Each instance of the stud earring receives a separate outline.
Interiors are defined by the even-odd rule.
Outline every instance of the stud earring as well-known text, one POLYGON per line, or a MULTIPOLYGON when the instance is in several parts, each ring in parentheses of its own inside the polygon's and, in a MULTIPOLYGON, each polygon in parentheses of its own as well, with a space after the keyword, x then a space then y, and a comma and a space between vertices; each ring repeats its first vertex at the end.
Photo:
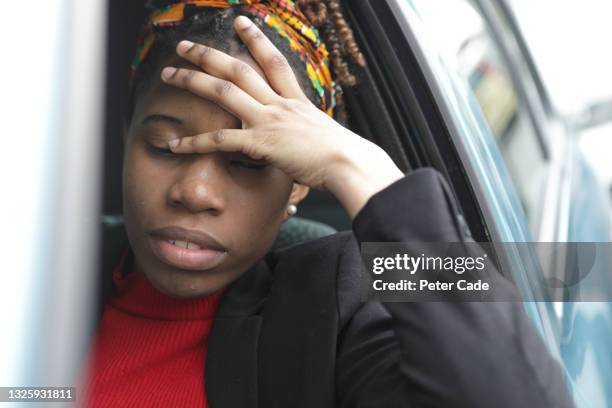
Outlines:
POLYGON ((287 211, 289 215, 295 215, 297 211, 297 206, 293 204, 291 204, 287 206, 287 211))

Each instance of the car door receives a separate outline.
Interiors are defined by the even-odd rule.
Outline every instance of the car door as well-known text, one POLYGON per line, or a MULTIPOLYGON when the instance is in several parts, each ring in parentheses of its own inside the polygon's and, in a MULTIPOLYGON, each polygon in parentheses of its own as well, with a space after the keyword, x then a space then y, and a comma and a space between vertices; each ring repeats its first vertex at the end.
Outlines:
MULTIPOLYGON (((13 16, 28 14, 25 19, 15 17, 1 26, 5 55, 20 63, 7 69, 3 89, 4 135, 14 135, 21 145, 19 149, 5 149, 1 160, 3 195, 3 268, 0 298, 2 329, 0 353, 0 384, 4 387, 77 387, 79 364, 87 346, 83 334, 91 325, 89 313, 96 274, 96 242, 101 173, 102 134, 99 130, 102 122, 103 76, 105 5, 103 1, 72 2, 64 0, 53 0, 25 8, 23 3, 4 3, 3 10, 13 16)), ((30 406, 29 402, 40 402, 46 392, 35 392, 39 399, 12 397, 5 388, 2 394, 5 402, 10 398, 20 406, 30 406)), ((74 398, 58 390, 54 404, 61 406, 73 405, 74 398)))
POLYGON ((605 294, 612 292, 612 278, 609 271, 612 263, 609 250, 610 232, 610 195, 603 183, 599 180, 579 147, 577 129, 580 125, 557 113, 539 76, 511 9, 504 0, 479 0, 479 8, 490 23, 491 30, 506 50, 508 62, 512 64, 517 72, 518 82, 524 85, 526 97, 532 107, 535 122, 539 128, 548 152, 549 168, 547 181, 544 186, 545 200, 542 201, 541 222, 536 232, 538 241, 570 242, 565 248, 567 255, 553 267, 557 270, 545 271, 546 276, 556 275, 565 282, 573 300, 583 301, 554 302, 555 313, 559 323, 560 354, 572 383, 577 400, 584 406, 607 406, 612 398, 612 351, 608 339, 612 338, 612 305, 605 294), (579 272, 575 265, 577 257, 590 252, 598 254, 589 270, 579 272), (604 294, 597 297, 594 293, 604 294))
MULTIPOLYGON (((578 211, 580 199, 593 192, 577 191, 576 170, 581 162, 573 149, 573 142, 567 124, 556 118, 537 75, 502 3, 491 1, 439 0, 403 0, 369 1, 347 1, 356 31, 368 56, 369 65, 361 87, 373 86, 377 89, 384 106, 354 108, 360 115, 361 132, 390 151, 405 150, 395 158, 407 158, 406 168, 428 165, 439 169, 450 182, 463 209, 465 219, 476 241, 493 243, 501 272, 515 282, 525 299, 541 299, 542 283, 546 272, 535 254, 521 249, 520 243, 538 240, 567 241, 574 239, 572 213, 578 211), (368 128, 370 122, 378 122, 383 109, 392 128, 381 135, 368 128)), ((605 305, 598 311, 600 335, 574 314, 583 307, 575 301, 557 305, 549 302, 524 303, 527 311, 553 354, 562 361, 577 401, 584 407, 595 401, 610 401, 605 385, 611 376, 605 364, 591 363, 587 368, 577 352, 585 348, 609 356, 609 348, 602 348, 600 333, 609 333, 609 313, 605 305), (586 331, 577 334, 572 329, 582 326, 586 331), (588 385, 582 378, 598 378, 588 385)), ((607 221, 601 211, 588 217, 593 223, 607 221)), ((363 105, 365 101, 356 96, 354 102, 363 105)))

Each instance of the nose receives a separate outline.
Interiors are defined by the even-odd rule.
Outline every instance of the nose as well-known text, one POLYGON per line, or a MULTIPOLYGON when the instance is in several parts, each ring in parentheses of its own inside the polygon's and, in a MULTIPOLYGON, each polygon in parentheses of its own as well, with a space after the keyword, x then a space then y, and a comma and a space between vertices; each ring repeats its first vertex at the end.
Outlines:
POLYGON ((221 156, 214 154, 198 155, 180 164, 182 167, 168 193, 168 200, 170 205, 177 208, 183 208, 193 213, 208 211, 212 214, 220 214, 224 209, 226 202, 226 198, 224 194, 226 185, 224 165, 221 156))

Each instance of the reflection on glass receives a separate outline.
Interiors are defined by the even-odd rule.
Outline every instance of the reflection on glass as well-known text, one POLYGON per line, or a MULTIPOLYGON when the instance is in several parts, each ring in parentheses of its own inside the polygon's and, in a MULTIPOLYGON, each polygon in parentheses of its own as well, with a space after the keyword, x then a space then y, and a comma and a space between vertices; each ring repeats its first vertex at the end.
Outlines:
POLYGON ((545 176, 546 162, 535 129, 527 111, 527 106, 523 106, 497 44, 489 32, 482 17, 469 1, 423 0, 415 0, 415 5, 425 24, 432 29, 441 52, 451 67, 455 67, 460 77, 464 79, 474 94, 484 116, 499 147, 526 214, 532 230, 537 227, 538 211, 545 176))

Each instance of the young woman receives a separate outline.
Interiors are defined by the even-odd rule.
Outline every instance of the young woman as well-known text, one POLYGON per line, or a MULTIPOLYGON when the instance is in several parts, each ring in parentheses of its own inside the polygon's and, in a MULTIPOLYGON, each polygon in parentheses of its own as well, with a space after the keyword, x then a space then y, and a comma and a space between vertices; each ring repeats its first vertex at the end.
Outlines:
POLYGON ((109 258, 114 270, 104 273, 111 285, 93 344, 91 374, 86 400, 89 406, 309 407, 504 406, 552 407, 571 406, 559 367, 549 354, 519 303, 396 303, 362 302, 359 289, 363 278, 359 243, 371 241, 442 242, 470 240, 456 218, 456 206, 442 178, 432 170, 420 170, 404 176, 383 150, 333 121, 334 110, 341 107, 340 83, 349 86, 354 81, 347 67, 347 58, 364 63, 335 1, 208 1, 152 2, 153 9, 133 66, 133 106, 126 125, 123 182, 126 241, 112 239, 122 248, 120 260, 109 258), (352 220, 352 230, 269 253, 281 224, 293 215, 310 188, 324 189, 336 196, 352 220), (318 36, 326 33, 330 49, 318 36), (328 69, 333 65, 336 82, 328 69))

